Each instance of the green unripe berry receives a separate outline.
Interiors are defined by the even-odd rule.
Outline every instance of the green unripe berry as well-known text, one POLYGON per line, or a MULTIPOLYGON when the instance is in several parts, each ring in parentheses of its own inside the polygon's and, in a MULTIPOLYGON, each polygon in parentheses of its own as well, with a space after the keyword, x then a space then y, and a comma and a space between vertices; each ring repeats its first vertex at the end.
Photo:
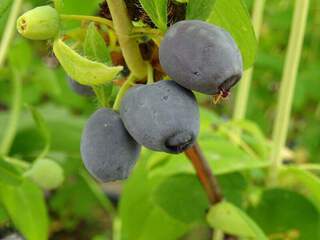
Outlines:
POLYGON ((17 29, 20 34, 26 38, 33 40, 46 40, 54 38, 58 34, 60 25, 59 16, 58 12, 53 8, 49 6, 41 6, 28 11, 18 18, 17 23, 17 29))
POLYGON ((42 159, 37 161, 36 161, 31 168, 26 174, 26 176, 30 177, 35 183, 45 190, 50 190, 55 189, 61 185, 64 180, 64 176, 63 171, 59 164, 52 160, 46 159, 42 159))

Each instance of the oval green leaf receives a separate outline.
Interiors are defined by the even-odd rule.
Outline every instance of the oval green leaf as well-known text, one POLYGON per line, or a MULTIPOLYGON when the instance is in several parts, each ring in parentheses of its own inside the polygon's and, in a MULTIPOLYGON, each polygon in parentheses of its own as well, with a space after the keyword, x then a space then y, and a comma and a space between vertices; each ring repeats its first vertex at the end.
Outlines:
POLYGON ((205 217, 207 208, 208 208, 209 204, 207 197, 199 181, 195 175, 191 174, 178 174, 167 178, 158 185, 154 191, 152 197, 155 204, 164 210, 167 214, 175 219, 185 223, 193 223, 198 221, 200 222, 205 217))
POLYGON ((216 0, 212 12, 211 16, 207 19, 208 22, 219 26, 230 32, 233 37, 237 43, 241 51, 244 63, 244 68, 246 69, 253 65, 257 49, 257 43, 254 30, 251 21, 248 11, 245 4, 244 4, 243 0, 216 0))
POLYGON ((168 0, 151 0, 153 1, 147 0, 139 0, 143 8, 147 13, 148 15, 158 28, 164 31, 167 29, 167 12, 168 0))
POLYGON ((299 189, 297 190, 301 193, 306 195, 313 201, 314 205, 318 208, 320 213, 320 178, 314 174, 298 167, 292 166, 288 166, 290 167, 285 167, 281 169, 281 171, 279 175, 279 182, 281 186, 287 187, 294 190, 299 189))
POLYGON ((211 208, 207 216, 207 220, 212 228, 222 230, 223 232, 242 237, 247 237, 255 239, 264 240, 268 239, 264 233, 259 227, 247 214, 237 207, 230 203, 226 202, 221 202, 211 208))
POLYGON ((41 190, 34 184, 30 180, 26 180, 18 187, 13 187, 5 185, 0 185, 0 200, 14 225, 23 235, 26 239, 31 240, 41 240, 48 239, 48 217, 45 202, 44 196, 41 190))
POLYGON ((102 85, 111 81, 122 71, 123 67, 121 66, 113 66, 111 67, 104 64, 98 62, 92 61, 82 56, 75 51, 67 45, 60 39, 54 41, 53 50, 60 63, 69 76, 73 79, 81 84, 86 85, 93 86, 102 85))
POLYGON ((0 183, 3 183, 9 185, 18 185, 21 183, 22 179, 21 173, 11 164, 7 162, 2 158, 0 158, 0 183))
POLYGON ((211 14, 216 0, 189 0, 187 6, 186 19, 196 19, 206 21, 208 18, 211 14))
POLYGON ((98 61, 106 64, 109 65, 112 63, 110 53, 108 48, 103 38, 97 29, 97 28, 94 23, 90 23, 88 27, 86 35, 83 46, 84 54, 87 58, 94 61, 98 61))

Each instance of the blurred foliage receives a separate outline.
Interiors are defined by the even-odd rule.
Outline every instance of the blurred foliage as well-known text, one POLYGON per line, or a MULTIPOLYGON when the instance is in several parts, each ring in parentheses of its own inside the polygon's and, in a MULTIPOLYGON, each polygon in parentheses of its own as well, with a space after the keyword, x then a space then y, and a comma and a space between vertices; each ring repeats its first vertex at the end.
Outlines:
MULTIPOLYGON (((274 117, 279 88, 290 29, 294 1, 286 0, 268 0, 264 17, 264 23, 262 27, 258 53, 256 61, 248 109, 248 118, 256 122, 269 137, 272 129, 272 121, 274 117)), ((320 118, 320 95, 318 89, 319 85, 320 67, 320 50, 319 46, 320 32, 320 0, 312 0, 310 6, 307 29, 305 39, 301 62, 295 92, 292 117, 289 134, 288 146, 300 153, 299 161, 304 162, 308 161, 313 162, 320 162, 320 128, 317 126, 320 118)), ((253 0, 247 0, 248 6, 252 5, 253 0)))

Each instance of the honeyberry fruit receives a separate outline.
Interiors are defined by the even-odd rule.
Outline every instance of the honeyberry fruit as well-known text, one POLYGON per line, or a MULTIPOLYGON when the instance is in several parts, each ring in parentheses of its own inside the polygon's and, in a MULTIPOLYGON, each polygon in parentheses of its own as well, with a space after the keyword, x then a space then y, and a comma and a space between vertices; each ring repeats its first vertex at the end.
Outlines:
POLYGON ((197 20, 185 20, 177 23, 172 26, 165 35, 160 47, 160 63, 168 75, 179 84, 188 89, 211 95, 221 94, 225 95, 229 92, 230 88, 236 84, 241 78, 243 69, 243 64, 240 51, 231 35, 226 31, 219 27, 197 20))
POLYGON ((30 170, 26 172, 26 176, 28 176, 38 185, 42 188, 46 190, 50 190, 58 188, 63 182, 64 180, 64 175, 63 170, 59 164, 52 160, 48 159, 40 159, 35 162, 32 166, 30 170))
POLYGON ((54 38, 58 34, 60 25, 59 16, 58 12, 50 6, 41 6, 28 11, 18 18, 17 23, 17 29, 20 34, 26 38, 33 40, 46 40, 54 38))
POLYGON ((94 95, 94 91, 93 91, 92 87, 85 85, 83 85, 81 84, 69 77, 67 77, 68 82, 71 89, 78 94, 84 96, 92 96, 94 95))
POLYGON ((145 85, 139 85, 130 89, 126 94, 122 101, 121 105, 120 114, 126 128, 136 141, 142 145, 154 151, 162 151, 170 153, 179 153, 185 150, 193 144, 197 137, 199 129, 199 109, 194 94, 190 91, 182 87, 173 81, 162 80, 153 84, 145 85))
POLYGON ((84 164, 88 171, 97 179, 104 182, 124 179, 127 178, 139 155, 141 147, 130 135, 125 128, 119 114, 109 109, 103 108, 96 111, 89 119, 83 131, 81 142, 81 153, 84 164))

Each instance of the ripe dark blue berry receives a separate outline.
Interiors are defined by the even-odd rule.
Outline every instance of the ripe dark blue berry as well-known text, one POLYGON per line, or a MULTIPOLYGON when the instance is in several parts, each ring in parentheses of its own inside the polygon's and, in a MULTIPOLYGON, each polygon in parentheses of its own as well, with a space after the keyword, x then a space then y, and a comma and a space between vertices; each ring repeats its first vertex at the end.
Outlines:
POLYGON ((147 148, 157 151, 162 151, 170 153, 180 153, 192 145, 197 137, 199 129, 199 109, 194 94, 190 91, 184 88, 172 81, 167 81, 163 80, 156 83, 148 85, 139 85, 129 90, 123 99, 120 110, 120 114, 127 129, 136 141, 147 148))
POLYGON ((94 91, 93 91, 92 87, 85 85, 83 85, 81 84, 69 77, 67 77, 68 83, 71 89, 78 94, 84 96, 92 96, 94 95, 94 91))
POLYGON ((228 32, 219 27, 197 20, 187 20, 178 22, 171 27, 166 34, 160 46, 160 63, 168 75, 179 84, 186 88, 211 95, 220 94, 226 95, 230 88, 236 84, 241 79, 243 68, 243 64, 240 51, 232 37, 228 32))
POLYGON ((111 110, 103 108, 98 110, 91 116, 86 125, 82 135, 81 144, 81 154, 85 166, 91 174, 99 180, 104 182, 124 179, 127 178, 139 155, 141 147, 129 134, 125 128, 119 114, 111 110))

